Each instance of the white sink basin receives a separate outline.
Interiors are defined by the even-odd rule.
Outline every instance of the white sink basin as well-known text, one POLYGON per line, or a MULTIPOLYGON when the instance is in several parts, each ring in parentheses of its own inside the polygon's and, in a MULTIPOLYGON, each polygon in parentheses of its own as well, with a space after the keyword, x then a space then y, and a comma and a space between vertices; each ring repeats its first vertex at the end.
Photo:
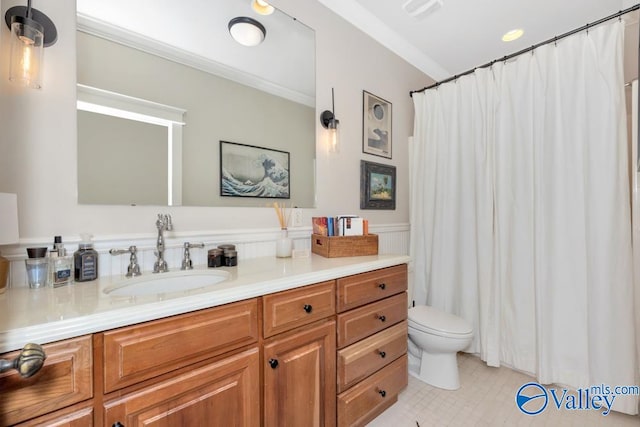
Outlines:
POLYGON ((150 273, 133 278, 128 278, 120 281, 104 289, 103 292, 109 295, 120 296, 135 296, 187 291, 212 286, 228 279, 230 275, 229 272, 220 270, 191 270, 187 271, 179 271, 164 273, 150 273))

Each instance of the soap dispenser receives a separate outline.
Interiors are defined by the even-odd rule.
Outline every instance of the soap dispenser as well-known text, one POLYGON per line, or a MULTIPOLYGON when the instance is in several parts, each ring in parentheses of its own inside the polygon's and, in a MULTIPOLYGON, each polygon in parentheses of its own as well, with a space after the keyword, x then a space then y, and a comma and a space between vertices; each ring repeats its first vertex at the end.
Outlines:
POLYGON ((91 281, 97 279, 98 275, 98 253, 93 247, 93 243, 91 240, 91 235, 87 234, 81 234, 81 241, 79 244, 78 249, 74 254, 74 275, 75 281, 80 282, 91 281))

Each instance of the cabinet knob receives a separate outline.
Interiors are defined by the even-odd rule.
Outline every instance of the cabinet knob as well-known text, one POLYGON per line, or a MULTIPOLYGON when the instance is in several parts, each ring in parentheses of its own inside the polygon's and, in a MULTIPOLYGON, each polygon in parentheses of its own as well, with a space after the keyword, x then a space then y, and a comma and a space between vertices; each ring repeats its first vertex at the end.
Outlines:
POLYGON ((124 427, 124 425, 118 421, 116 422, 111 426, 114 427, 124 427))
POLYGON ((376 317, 382 322, 385 322, 386 320, 386 316, 382 315, 380 315, 376 317))
POLYGON ((377 286, 382 290, 385 290, 386 286, 386 284, 385 283, 381 283, 377 286))
POLYGON ((304 311, 307 313, 311 313, 313 308, 312 307, 311 305, 307 304, 306 303, 303 307, 304 311))
POLYGON ((278 366, 278 360, 272 358, 268 360, 268 362, 271 368, 274 369, 278 366))
POLYGON ((386 356, 386 352, 379 350, 378 352, 381 358, 385 358, 386 356))
POLYGON ((387 396, 386 395, 386 391, 384 390, 379 390, 378 393, 383 397, 387 396))
POLYGON ((39 344, 29 343, 24 346, 24 347, 19 355, 15 359, 11 360, 0 359, 0 372, 4 372, 11 369, 16 369, 21 377, 25 378, 29 378, 38 372, 42 367, 46 358, 46 355, 43 348, 39 344))

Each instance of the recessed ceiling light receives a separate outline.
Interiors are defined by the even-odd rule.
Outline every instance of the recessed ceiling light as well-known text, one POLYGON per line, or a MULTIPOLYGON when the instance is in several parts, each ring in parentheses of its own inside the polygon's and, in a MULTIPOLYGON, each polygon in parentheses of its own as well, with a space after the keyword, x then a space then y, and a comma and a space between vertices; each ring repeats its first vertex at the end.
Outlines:
POLYGON ((273 13, 275 9, 270 4, 263 0, 252 0, 252 4, 251 5, 254 11, 262 15, 269 15, 273 13))
POLYGON ((513 41, 519 38, 524 34, 524 30, 522 29, 514 29, 510 31, 509 31, 502 36, 502 41, 507 42, 513 41))

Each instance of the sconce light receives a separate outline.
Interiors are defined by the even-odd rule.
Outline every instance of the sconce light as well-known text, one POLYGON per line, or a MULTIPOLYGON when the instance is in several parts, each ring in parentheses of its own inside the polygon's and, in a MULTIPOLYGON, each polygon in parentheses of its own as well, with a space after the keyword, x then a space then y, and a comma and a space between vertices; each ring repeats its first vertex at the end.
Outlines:
POLYGON ((266 29, 262 24, 253 18, 245 17, 237 17, 230 20, 228 25, 229 31, 234 40, 245 46, 255 46, 263 42, 266 36, 266 29))
POLYGON ((335 116, 334 94, 334 90, 332 87, 332 111, 326 110, 321 114, 320 119, 321 123, 324 128, 328 130, 327 139, 327 143, 328 151, 336 153, 339 152, 339 120, 337 120, 335 116))
POLYGON ((15 6, 8 9, 5 15, 5 22, 11 31, 10 46, 10 65, 9 80, 24 86, 39 89, 42 85, 42 72, 43 52, 44 48, 53 45, 57 40, 57 31, 53 22, 43 13, 31 7, 31 0, 28 0, 27 6, 15 6))

